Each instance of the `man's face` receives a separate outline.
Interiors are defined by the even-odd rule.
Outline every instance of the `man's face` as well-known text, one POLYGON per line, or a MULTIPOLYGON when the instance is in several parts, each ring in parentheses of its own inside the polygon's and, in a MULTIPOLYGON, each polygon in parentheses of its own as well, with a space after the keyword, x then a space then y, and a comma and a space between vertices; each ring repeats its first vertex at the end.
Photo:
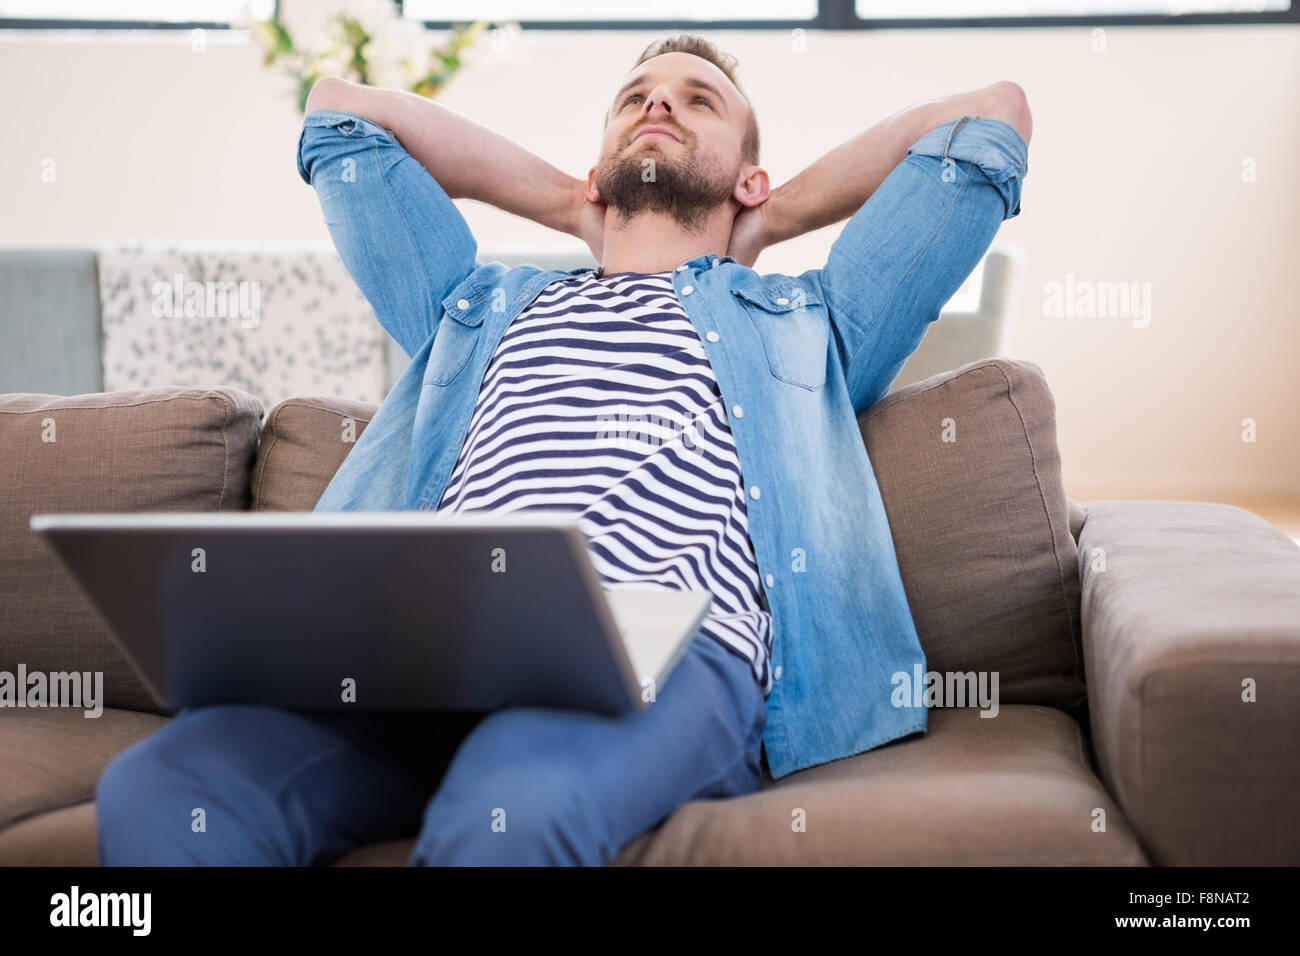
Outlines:
POLYGON ((665 212, 688 229, 700 228, 707 214, 732 197, 742 169, 741 147, 748 125, 748 105, 726 75, 712 63, 691 54, 674 52, 651 58, 634 69, 616 95, 609 111, 594 182, 604 203, 620 212, 625 220, 645 211, 665 212))

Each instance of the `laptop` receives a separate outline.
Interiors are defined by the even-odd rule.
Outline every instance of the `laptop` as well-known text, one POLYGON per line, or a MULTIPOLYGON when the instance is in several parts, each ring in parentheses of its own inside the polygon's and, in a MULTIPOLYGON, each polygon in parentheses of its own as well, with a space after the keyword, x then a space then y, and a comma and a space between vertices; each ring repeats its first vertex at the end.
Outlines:
POLYGON ((70 571, 159 705, 171 709, 225 703, 255 703, 307 710, 420 710, 489 711, 512 706, 541 706, 585 710, 614 716, 644 710, 664 686, 709 611, 711 593, 622 583, 605 588, 598 577, 576 516, 556 511, 486 515, 401 512, 38 514, 29 523, 70 571))

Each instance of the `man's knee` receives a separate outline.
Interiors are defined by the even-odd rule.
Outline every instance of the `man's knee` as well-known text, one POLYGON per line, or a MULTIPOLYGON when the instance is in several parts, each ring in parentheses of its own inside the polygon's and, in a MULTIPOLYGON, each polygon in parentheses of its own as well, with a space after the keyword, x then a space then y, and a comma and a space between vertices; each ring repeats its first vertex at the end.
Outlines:
POLYGON ((610 848, 609 825, 576 751, 538 742, 578 734, 569 724, 583 721, 576 715, 544 713, 522 708, 496 712, 479 724, 464 744, 425 810, 424 821, 410 863, 417 865, 587 865, 603 863, 617 848, 610 848))
POLYGON ((175 818, 178 796, 175 789, 175 775, 159 757, 158 748, 151 737, 134 744, 111 761, 99 777, 94 794, 97 846, 100 865, 167 865, 190 862, 189 849, 181 836, 185 831, 175 818))
POLYGON ((333 76, 324 76, 314 82, 304 106, 304 116, 318 110, 333 110, 348 111, 353 104, 355 85, 342 78, 333 76))
POLYGON ((994 83, 986 89, 986 103, 981 112, 982 117, 1000 120, 1013 128, 1028 145, 1032 132, 1032 116, 1025 91, 1018 84, 1005 80, 994 83))
POLYGON ((111 761, 100 776, 95 789, 96 837, 100 865, 192 865, 197 864, 252 865, 276 862, 290 864, 282 849, 284 842, 273 821, 266 821, 266 801, 258 798, 252 782, 240 779, 236 767, 213 765, 201 738, 205 723, 220 716, 218 707, 177 717, 163 729, 127 748, 111 761))
POLYGON ((470 787, 452 792, 441 791, 430 801, 410 862, 414 865, 523 865, 602 865, 612 854, 598 809, 588 803, 582 781, 575 776, 558 773, 526 780, 508 770, 487 775, 470 787))

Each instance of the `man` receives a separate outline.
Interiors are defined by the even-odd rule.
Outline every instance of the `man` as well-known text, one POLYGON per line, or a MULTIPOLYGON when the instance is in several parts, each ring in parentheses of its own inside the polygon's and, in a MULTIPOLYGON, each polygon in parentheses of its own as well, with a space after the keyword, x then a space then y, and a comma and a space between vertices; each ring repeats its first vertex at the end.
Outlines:
POLYGON ((1001 221, 1017 214, 1031 124, 1023 93, 1010 82, 920 104, 885 118, 775 190, 759 163, 758 124, 728 56, 689 34, 650 45, 610 101, 599 160, 583 181, 571 178, 485 128, 417 96, 322 79, 311 93, 299 147, 299 174, 315 188, 338 252, 385 327, 413 360, 317 503, 317 510, 566 511, 578 514, 605 584, 710 589, 715 603, 683 659, 647 711, 617 719, 570 711, 515 707, 487 715, 306 714, 249 705, 189 710, 112 762, 97 785, 100 857, 104 863, 326 863, 359 846, 419 833, 410 863, 602 863, 688 800, 737 796, 757 788, 764 761, 775 778, 925 730, 925 710, 894 706, 891 675, 924 665, 857 416, 882 396, 927 327, 986 251, 1001 221), (601 268, 560 271, 477 262, 475 242, 451 198, 474 198, 585 239, 601 268), (792 277, 749 269, 763 247, 852 215, 824 266, 792 277))

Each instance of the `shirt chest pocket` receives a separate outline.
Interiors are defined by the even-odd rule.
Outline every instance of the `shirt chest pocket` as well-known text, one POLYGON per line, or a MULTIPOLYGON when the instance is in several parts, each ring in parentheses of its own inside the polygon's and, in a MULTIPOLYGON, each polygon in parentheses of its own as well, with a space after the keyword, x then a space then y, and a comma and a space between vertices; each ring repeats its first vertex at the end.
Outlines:
POLYGON ((450 384, 466 366, 479 341, 483 316, 483 305, 464 298, 451 297, 444 304, 444 316, 435 333, 427 363, 424 381, 427 385, 445 386, 450 384))
POLYGON ((787 289, 762 286, 733 288, 732 292, 742 304, 754 327, 766 356, 771 374, 781 382, 811 390, 820 389, 825 383, 829 343, 829 322, 826 308, 814 293, 797 286, 787 289))

